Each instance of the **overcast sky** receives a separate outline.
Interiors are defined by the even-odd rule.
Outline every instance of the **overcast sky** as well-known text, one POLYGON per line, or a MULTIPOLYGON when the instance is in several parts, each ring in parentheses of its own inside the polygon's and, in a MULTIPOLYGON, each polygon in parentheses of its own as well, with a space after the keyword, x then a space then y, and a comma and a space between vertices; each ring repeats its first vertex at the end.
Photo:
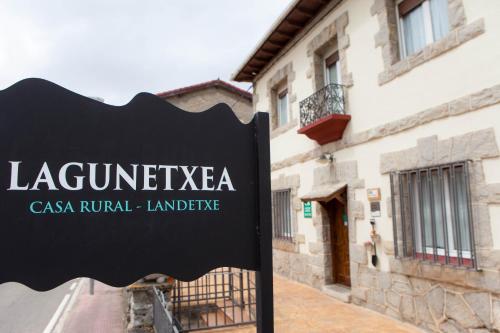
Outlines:
MULTIPOLYGON (((228 80, 291 0, 217 0, 213 1, 193 0, 172 1, 168 0, 91 0, 79 1, 57 0, 44 1, 34 0, 0 0, 0 90, 24 78, 37 77, 47 79, 83 95, 103 97, 108 104, 125 104, 137 93, 143 91, 155 93, 218 78, 228 80)), ((242 84, 245 90, 250 84, 242 84)))

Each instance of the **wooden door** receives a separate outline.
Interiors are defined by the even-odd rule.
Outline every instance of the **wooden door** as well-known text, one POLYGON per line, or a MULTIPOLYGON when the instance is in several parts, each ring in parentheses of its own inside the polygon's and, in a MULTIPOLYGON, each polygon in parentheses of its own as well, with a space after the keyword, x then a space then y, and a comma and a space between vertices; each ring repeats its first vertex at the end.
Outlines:
POLYGON ((350 286, 350 274, 349 251, 348 223, 347 222, 346 208, 344 204, 335 199, 334 199, 328 203, 328 207, 330 222, 332 257, 332 263, 334 283, 344 284, 342 285, 350 286))

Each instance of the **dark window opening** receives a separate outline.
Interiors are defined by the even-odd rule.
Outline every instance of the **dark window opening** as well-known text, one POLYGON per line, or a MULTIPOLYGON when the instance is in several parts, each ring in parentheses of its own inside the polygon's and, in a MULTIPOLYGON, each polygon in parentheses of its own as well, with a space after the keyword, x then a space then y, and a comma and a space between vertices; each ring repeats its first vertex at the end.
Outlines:
POLYGON ((284 239, 282 240, 292 241, 293 237, 291 221, 291 208, 290 189, 285 190, 273 191, 272 195, 273 217, 273 237, 277 239, 284 239))

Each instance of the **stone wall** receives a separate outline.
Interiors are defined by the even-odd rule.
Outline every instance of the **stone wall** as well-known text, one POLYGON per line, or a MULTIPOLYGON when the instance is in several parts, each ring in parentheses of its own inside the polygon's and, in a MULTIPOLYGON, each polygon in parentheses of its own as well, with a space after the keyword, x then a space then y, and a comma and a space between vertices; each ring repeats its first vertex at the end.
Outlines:
MULTIPOLYGON (((364 188, 364 181, 358 178, 358 169, 356 161, 348 161, 344 162, 336 162, 323 166, 317 168, 313 170, 313 188, 329 186, 334 187, 336 183, 346 183, 349 248, 350 261, 357 257, 356 255, 359 245, 356 244, 356 221, 364 219, 364 205, 362 201, 358 201, 355 195, 355 190, 364 188)), ((332 270, 331 236, 330 231, 330 226, 331 222, 327 212, 319 202, 316 205, 316 215, 313 219, 313 224, 316 230, 316 241, 309 244, 309 249, 313 256, 312 263, 317 271, 322 271, 319 281, 323 285, 333 283, 332 270)))
POLYGON ((297 281, 306 284, 311 285, 312 278, 310 268, 310 256, 296 252, 282 250, 274 248, 273 251, 273 268, 274 272, 289 279, 297 281))
MULTIPOLYGON (((474 230, 476 234, 476 248, 480 270, 464 269, 407 259, 394 259, 394 249, 391 240, 384 240, 376 246, 389 257, 390 271, 386 272, 372 266, 368 261, 369 253, 365 247, 355 243, 356 219, 363 219, 363 202, 356 200, 354 188, 364 188, 364 181, 358 178, 356 161, 327 164, 313 169, 313 188, 343 182, 348 183, 351 284, 352 302, 433 332, 500 332, 500 251, 493 249, 491 223, 487 205, 500 204, 500 184, 485 182, 482 160, 500 157, 500 153, 493 128, 479 130, 440 140, 438 135, 417 139, 415 147, 380 155, 380 175, 396 170, 422 167, 462 160, 471 160, 470 167, 471 202, 474 214, 474 230)), ((274 251, 275 272, 292 279, 319 288, 331 282, 331 260, 328 219, 320 204, 316 204, 316 212, 313 222, 316 232, 316 241, 308 242, 309 254, 274 251)), ((388 204, 387 210, 391 214, 391 208, 388 204)), ((299 184, 296 178, 294 184, 299 184)))
POLYGON ((153 328, 153 288, 127 288, 128 307, 128 318, 127 333, 144 333, 153 328))
MULTIPOLYGON (((495 193, 500 184, 496 183, 491 184, 485 183, 482 164, 483 159, 499 157, 500 151, 496 142, 494 130, 492 128, 471 132, 439 141, 437 135, 417 140, 417 146, 404 150, 381 155, 380 164, 380 172, 383 174, 393 171, 419 168, 467 160, 469 161, 469 175, 471 195, 470 199, 473 218, 473 229, 477 259, 482 269, 500 269, 500 251, 493 249, 493 239, 488 205, 498 203, 495 193)), ((396 203, 396 212, 401 208, 396 203)), ((496 278, 500 279, 500 273, 496 278)))
POLYGON ((307 73, 307 78, 313 78, 312 82, 314 91, 317 91, 325 86, 324 69, 324 59, 326 50, 334 50, 339 52, 339 60, 341 68, 341 81, 344 86, 349 87, 353 85, 352 73, 348 71, 346 52, 350 44, 349 36, 346 32, 346 28, 349 22, 348 12, 344 12, 329 25, 316 35, 307 45, 307 56, 310 60, 310 64, 307 73))
POLYGON ((272 191, 283 190, 290 190, 291 208, 291 217, 292 237, 293 237, 292 241, 286 241, 277 239, 273 239, 273 248, 284 251, 293 252, 298 252, 300 243, 304 236, 297 234, 298 226, 298 214, 302 209, 302 205, 298 197, 298 190, 300 186, 300 179, 299 175, 292 175, 288 176, 280 175, 278 177, 271 180, 271 187, 272 191))
MULTIPOLYGON (((299 245, 304 242, 304 235, 294 234, 294 242, 273 241, 273 264, 275 272, 290 279, 307 284, 316 288, 320 288, 327 284, 332 284, 332 264, 330 234, 330 221, 326 211, 320 203, 315 203, 316 212, 312 222, 316 232, 316 239, 307 243, 310 253, 300 253, 299 245)), ((320 187, 330 186, 335 189, 338 183, 346 184, 348 201, 347 208, 349 231, 350 250, 354 258, 360 257, 357 253, 364 248, 356 244, 356 220, 364 218, 364 203, 355 199, 355 189, 364 188, 364 181, 358 178, 356 161, 333 163, 313 169, 313 187, 320 187)), ((297 196, 297 190, 300 184, 299 175, 285 177, 281 176, 272 180, 272 190, 290 188, 292 198, 292 226, 294 231, 298 229, 297 215, 302 209, 302 203, 297 196)))
POLYGON ((470 182, 476 253, 480 270, 466 269, 418 261, 411 258, 394 258, 394 249, 388 241, 382 247, 390 260, 390 272, 384 272, 367 263, 367 249, 356 258, 352 257, 351 274, 355 273, 352 280, 352 298, 354 303, 419 326, 429 331, 444 332, 489 332, 500 331, 500 251, 493 249, 491 223, 487 205, 500 203, 497 196, 500 184, 489 184, 485 182, 482 164, 483 159, 494 158, 500 156, 493 129, 485 129, 442 140, 435 136, 418 139, 416 147, 381 155, 380 166, 381 175, 393 171, 423 167, 463 160, 470 160, 470 182))
POLYGON ((271 180, 271 187, 273 191, 290 189, 291 209, 292 207, 291 215, 292 237, 291 241, 277 239, 273 239, 273 268, 275 272, 288 278, 296 280, 305 283, 310 281, 307 277, 308 256, 299 253, 299 247, 304 241, 304 235, 298 234, 298 214, 302 209, 302 205, 298 197, 298 190, 300 186, 300 179, 299 175, 284 176, 282 174, 271 180))
POLYGON ((253 118, 253 108, 252 101, 220 88, 213 87, 178 96, 174 96, 167 98, 167 101, 184 110, 191 112, 202 112, 219 103, 226 103, 232 108, 238 118, 243 122, 247 123, 253 118))
POLYGON ((127 287, 126 290, 126 295, 128 303, 127 320, 127 333, 147 333, 153 331, 153 300, 155 296, 153 286, 168 294, 172 289, 174 280, 170 279, 163 275, 157 274, 152 274, 127 287))
POLYGON ((340 150, 349 148, 382 138, 407 131, 416 127, 427 124, 433 121, 459 116, 470 112, 474 112, 486 107, 499 104, 500 102, 500 84, 477 91, 473 93, 421 111, 409 116, 386 123, 363 131, 352 133, 346 132, 341 140, 320 146, 306 152, 291 156, 283 160, 272 163, 271 170, 274 171, 318 158, 325 153, 333 153, 340 150))
POLYGON ((292 63, 289 63, 276 71, 272 77, 267 82, 267 98, 269 102, 269 108, 271 132, 271 136, 274 137, 290 129, 297 124, 292 111, 292 106, 297 98, 293 90, 293 82, 295 79, 295 72, 292 63), (278 127, 277 110, 277 98, 279 93, 286 88, 288 96, 288 123, 278 127))
POLYGON ((379 30, 374 36, 375 46, 381 48, 384 67, 384 71, 379 74, 379 84, 382 85, 409 71, 425 62, 430 60, 458 46, 483 33, 485 30, 484 20, 480 19, 467 25, 464 7, 461 0, 448 0, 449 33, 440 40, 426 46, 422 50, 403 59, 400 58, 398 33, 395 0, 375 0, 370 8, 371 14, 377 16, 379 23, 379 30))
POLYGON ((352 295, 353 303, 364 306, 397 319, 417 325, 429 331, 438 332, 494 332, 500 330, 500 295, 476 289, 465 288, 449 283, 413 277, 395 273, 382 272, 364 265, 358 264, 357 285, 352 287, 352 295))

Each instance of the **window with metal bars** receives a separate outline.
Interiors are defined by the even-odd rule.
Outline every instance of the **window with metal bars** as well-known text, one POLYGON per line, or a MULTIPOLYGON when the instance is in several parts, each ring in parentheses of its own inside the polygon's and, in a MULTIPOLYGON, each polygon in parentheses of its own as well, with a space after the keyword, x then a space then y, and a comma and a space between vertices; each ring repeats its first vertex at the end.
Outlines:
POLYGON ((470 198, 469 177, 469 161, 454 163, 391 173, 391 183, 395 257, 408 257, 421 260, 464 267, 477 268, 477 261, 475 256, 474 235, 470 198))
POLYGON ((273 218, 273 237, 277 239, 281 239, 290 241, 294 240, 293 239, 291 220, 291 208, 290 189, 286 190, 280 190, 272 192, 273 218))

